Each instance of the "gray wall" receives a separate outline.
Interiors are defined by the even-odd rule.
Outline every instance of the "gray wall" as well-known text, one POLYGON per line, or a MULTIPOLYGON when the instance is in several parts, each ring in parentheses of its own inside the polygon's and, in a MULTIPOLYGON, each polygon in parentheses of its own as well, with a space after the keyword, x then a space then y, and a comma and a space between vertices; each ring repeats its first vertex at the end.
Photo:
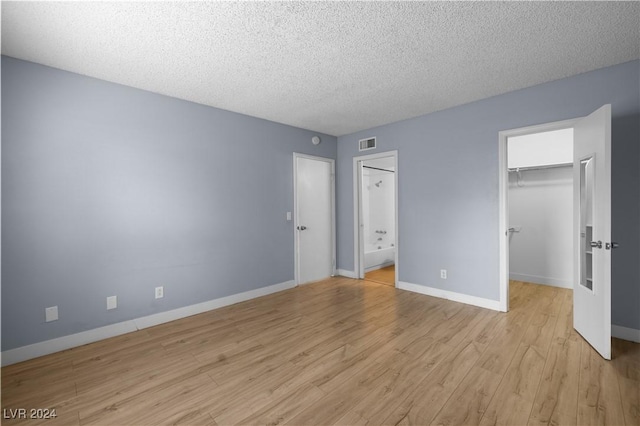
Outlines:
POLYGON ((316 147, 311 144, 312 132, 122 86, 2 56, 2 351, 49 339, 294 279, 293 227, 284 214, 293 209, 292 152, 336 158, 336 138, 322 134, 322 143, 316 147), (44 324, 44 308, 57 304, 61 320, 44 324), (106 311, 106 296, 118 295, 118 310, 106 311), (154 286, 165 286, 165 299, 154 300, 154 286))
POLYGON ((397 148, 399 165, 397 174, 399 185, 399 279, 405 282, 439 288, 493 300, 499 300, 498 260, 498 131, 584 116, 607 103, 612 103, 612 206, 613 238, 621 247, 614 253, 612 279, 612 323, 640 330, 640 273, 638 266, 640 255, 640 197, 637 190, 640 185, 640 60, 622 64, 513 92, 442 111, 344 136, 338 138, 337 180, 339 269, 354 270, 353 247, 353 203, 352 158, 358 155, 357 140, 376 135, 378 143, 377 153, 397 148), (448 269, 448 280, 439 279, 439 269, 448 269))
POLYGON ((2 56, 2 351, 33 343, 293 279, 293 228, 284 213, 292 210, 292 151, 335 158, 337 148, 338 268, 353 270, 353 238, 352 157, 357 155, 357 139, 377 135, 380 151, 399 149, 400 280, 498 300, 498 131, 582 116, 609 102, 613 108, 613 238, 621 244, 613 259, 613 324, 640 329, 640 62, 636 61, 549 83, 339 138, 323 135, 320 146, 310 144, 312 132, 199 105, 2 56), (60 309, 60 321, 44 324, 44 308, 56 304, 60 309), (105 297, 118 294, 119 309, 107 312, 105 297), (153 300, 153 287, 165 285, 165 299, 153 300), (438 270, 448 268, 449 279, 441 282, 438 270))

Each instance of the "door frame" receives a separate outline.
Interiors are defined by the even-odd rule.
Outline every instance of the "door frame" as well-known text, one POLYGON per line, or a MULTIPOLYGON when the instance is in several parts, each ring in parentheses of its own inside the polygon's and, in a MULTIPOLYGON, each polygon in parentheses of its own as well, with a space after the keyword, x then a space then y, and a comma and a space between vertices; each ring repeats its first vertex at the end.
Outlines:
MULTIPOLYGON (((498 132, 499 146, 499 161, 498 165, 499 175, 498 183, 499 203, 499 224, 498 228, 499 248, 499 310, 503 312, 508 312, 509 308, 509 260, 508 237, 508 225, 509 221, 508 208, 508 194, 509 190, 508 179, 508 154, 507 142, 509 137, 521 136, 531 134, 573 128, 575 123, 584 117, 577 117, 577 118, 553 122, 518 128, 500 131, 498 132)), ((575 246, 573 250, 575 253, 575 246)))
POLYGON ((363 236, 360 230, 363 225, 362 210, 362 162, 382 158, 393 157, 395 170, 394 187, 394 222, 395 236, 395 281, 394 286, 397 287, 399 282, 399 227, 398 204, 398 190, 399 186, 398 181, 398 150, 393 150, 384 152, 353 157, 353 177, 354 227, 354 277, 357 279, 364 279, 364 257, 363 236))
POLYGON ((300 158, 311 160, 327 162, 330 164, 330 173, 331 227, 330 235, 332 251, 331 268, 331 276, 335 276, 336 272, 336 227, 335 174, 335 159, 293 152, 293 212, 294 250, 294 278, 296 286, 300 284, 299 279, 300 275, 299 266, 299 256, 300 252, 299 241, 299 233, 297 230, 299 220, 298 215, 298 205, 297 192, 298 184, 297 159, 300 158))

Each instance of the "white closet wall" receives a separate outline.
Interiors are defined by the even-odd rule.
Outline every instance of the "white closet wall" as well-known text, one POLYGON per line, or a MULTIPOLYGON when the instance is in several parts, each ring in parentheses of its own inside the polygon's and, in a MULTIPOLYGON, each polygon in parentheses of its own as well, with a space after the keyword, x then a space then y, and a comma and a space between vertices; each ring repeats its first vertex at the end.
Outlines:
MULTIPOLYGON (((509 227, 517 231, 509 233, 509 263, 510 279, 568 288, 573 288, 572 254, 573 250, 573 176, 572 166, 526 170, 509 172, 509 227)), ((559 131, 510 138, 508 147, 509 167, 537 167, 572 162, 573 133, 571 129, 559 131)))

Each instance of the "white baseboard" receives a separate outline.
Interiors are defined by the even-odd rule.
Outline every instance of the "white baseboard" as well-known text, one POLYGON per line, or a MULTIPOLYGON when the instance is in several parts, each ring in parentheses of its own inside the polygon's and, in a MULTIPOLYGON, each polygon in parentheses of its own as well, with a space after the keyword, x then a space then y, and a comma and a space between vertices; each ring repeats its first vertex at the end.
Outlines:
POLYGON ((78 333, 57 338, 28 345, 2 352, 2 357, 1 364, 3 367, 9 365, 76 347, 124 334, 137 331, 134 320, 130 320, 78 333))
POLYGON ((612 337, 615 337, 624 340, 632 341, 633 342, 640 343, 640 329, 635 329, 617 325, 612 324, 611 329, 611 333, 612 337))
POLYGON ((572 282, 569 280, 547 277, 532 275, 515 273, 509 272, 509 280, 522 281, 532 283, 540 284, 557 287, 564 288, 572 289, 573 287, 572 282))
POLYGON ((351 278, 355 279, 356 277, 356 275, 354 271, 351 271, 343 269, 339 269, 336 271, 338 275, 349 278, 351 278))
POLYGON ((114 324, 25 346, 1 352, 1 366, 9 365, 79 346, 161 324, 248 300, 296 287, 294 280, 289 281, 253 290, 176 309, 114 324))
POLYGON ((426 295, 440 298, 476 306, 493 310, 500 311, 500 302, 495 300, 486 299, 478 297, 450 291, 424 286, 400 281, 398 284, 399 289, 410 291, 426 295))
POLYGON ((273 285, 241 293, 204 302, 192 305, 139 318, 132 320, 135 322, 137 329, 142 329, 194 315, 237 303, 256 298, 295 287, 295 281, 291 280, 286 282, 273 285))

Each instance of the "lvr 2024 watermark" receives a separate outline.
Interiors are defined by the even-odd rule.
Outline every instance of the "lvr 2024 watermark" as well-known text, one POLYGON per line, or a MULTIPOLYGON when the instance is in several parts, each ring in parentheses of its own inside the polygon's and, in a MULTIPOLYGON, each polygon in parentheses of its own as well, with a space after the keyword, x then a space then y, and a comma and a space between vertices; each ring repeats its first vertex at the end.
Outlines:
POLYGON ((3 419, 7 420, 16 419, 52 419, 57 417, 56 409, 32 409, 18 408, 14 409, 8 408, 10 409, 3 409, 3 419))

